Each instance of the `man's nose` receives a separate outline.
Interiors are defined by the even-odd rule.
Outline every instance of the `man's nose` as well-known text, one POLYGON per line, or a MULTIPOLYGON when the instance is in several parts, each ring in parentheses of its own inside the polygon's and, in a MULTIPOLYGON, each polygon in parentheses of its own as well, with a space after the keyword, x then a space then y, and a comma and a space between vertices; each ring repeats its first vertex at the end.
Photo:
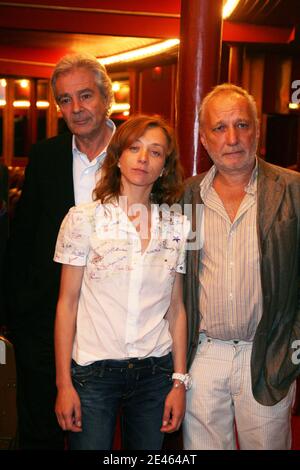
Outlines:
POLYGON ((81 103, 79 99, 77 98, 73 98, 72 105, 72 109, 73 113, 77 113, 81 111, 81 103))
POLYGON ((226 138, 228 146, 229 145, 236 145, 238 142, 238 133, 236 128, 234 127, 229 127, 227 131, 226 138))

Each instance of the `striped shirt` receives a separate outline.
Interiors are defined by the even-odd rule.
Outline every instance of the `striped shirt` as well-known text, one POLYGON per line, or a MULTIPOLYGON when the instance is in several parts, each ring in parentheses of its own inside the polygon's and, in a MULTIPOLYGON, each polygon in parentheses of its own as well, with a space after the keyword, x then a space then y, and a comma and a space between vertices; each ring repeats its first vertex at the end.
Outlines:
POLYGON ((200 187, 201 196, 204 203, 204 243, 200 257, 201 262, 199 275, 200 287, 199 297, 201 318, 200 331, 204 331, 209 336, 223 340, 236 339, 247 341, 252 341, 262 313, 262 296, 260 276, 260 268, 257 229, 257 164, 245 189, 245 194, 233 223, 230 219, 219 196, 212 185, 216 172, 217 167, 213 166, 201 182, 200 187))

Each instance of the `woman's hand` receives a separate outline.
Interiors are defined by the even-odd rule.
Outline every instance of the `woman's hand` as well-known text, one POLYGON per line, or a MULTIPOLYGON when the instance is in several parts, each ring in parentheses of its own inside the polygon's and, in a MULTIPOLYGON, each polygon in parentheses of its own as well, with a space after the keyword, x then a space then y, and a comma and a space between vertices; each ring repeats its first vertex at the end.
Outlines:
POLYGON ((180 383, 178 387, 173 387, 167 396, 165 402, 162 427, 160 429, 161 432, 171 433, 178 430, 181 424, 184 417, 185 412, 186 398, 186 392, 184 384, 180 383))
POLYGON ((56 400, 55 411, 60 427, 64 430, 75 432, 82 432, 81 413, 81 406, 79 397, 76 391, 73 386, 69 386, 59 389, 58 392, 57 398, 56 400))

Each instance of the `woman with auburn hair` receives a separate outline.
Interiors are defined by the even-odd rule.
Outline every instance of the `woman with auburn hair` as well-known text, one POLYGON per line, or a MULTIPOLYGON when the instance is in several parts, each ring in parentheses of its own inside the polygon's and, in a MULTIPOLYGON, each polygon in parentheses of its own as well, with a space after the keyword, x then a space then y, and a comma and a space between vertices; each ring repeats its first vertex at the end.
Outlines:
POLYGON ((185 412, 185 391, 190 385, 186 367, 186 317, 182 297, 182 275, 185 270, 185 245, 190 226, 186 217, 168 207, 179 200, 182 192, 182 177, 174 131, 158 116, 134 116, 118 128, 109 145, 100 180, 94 192, 95 202, 73 207, 62 223, 56 247, 54 260, 63 264, 60 293, 57 309, 55 332, 57 387, 56 415, 61 428, 69 431, 70 448, 75 450, 84 449, 107 450, 112 448, 117 416, 121 408, 123 449, 161 450, 164 432, 173 432, 179 428, 185 412))
POLYGON ((147 116, 141 115, 129 118, 127 122, 120 127, 109 147, 108 152, 102 167, 102 178, 95 191, 95 195, 96 199, 104 203, 120 195, 121 174, 118 164, 122 151, 129 147, 136 140, 149 128, 160 128, 164 134, 167 141, 167 148, 168 150, 162 173, 154 183, 151 193, 151 201, 160 204, 164 203, 169 205, 178 202, 183 192, 183 184, 182 171, 178 156, 178 151, 177 144, 173 130, 164 120, 157 116, 147 116))

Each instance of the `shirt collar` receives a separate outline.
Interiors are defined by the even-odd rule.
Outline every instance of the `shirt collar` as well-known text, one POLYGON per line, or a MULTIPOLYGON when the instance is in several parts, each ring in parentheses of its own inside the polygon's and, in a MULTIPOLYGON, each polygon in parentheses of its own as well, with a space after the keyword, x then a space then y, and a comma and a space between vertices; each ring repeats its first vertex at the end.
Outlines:
POLYGON ((215 165, 213 165, 200 183, 200 192, 202 200, 204 200, 208 192, 211 187, 217 170, 215 165))
POLYGON ((246 187, 245 186, 245 191, 246 193, 254 195, 256 193, 257 189, 257 185, 258 167, 258 160, 256 156, 255 162, 255 166, 253 170, 249 181, 246 187))
MULTIPOLYGON (((76 139, 74 134, 72 137, 72 149, 73 155, 85 156, 87 159, 86 154, 85 154, 79 150, 76 144, 76 139)), ((102 163, 106 155, 106 153, 108 145, 102 150, 102 152, 93 159, 93 163, 100 160, 101 164, 102 163)), ((107 118, 105 122, 105 123, 112 131, 112 136, 113 136, 116 130, 116 126, 112 120, 107 118)))
MULTIPOLYGON (((204 200, 207 194, 207 193, 211 187, 215 176, 216 175, 217 169, 215 165, 213 165, 200 183, 200 192, 202 200, 204 200)), ((248 183, 244 188, 246 193, 254 195, 256 193, 257 189, 258 162, 258 161, 256 156, 255 162, 255 166, 252 172, 250 179, 248 183)))

